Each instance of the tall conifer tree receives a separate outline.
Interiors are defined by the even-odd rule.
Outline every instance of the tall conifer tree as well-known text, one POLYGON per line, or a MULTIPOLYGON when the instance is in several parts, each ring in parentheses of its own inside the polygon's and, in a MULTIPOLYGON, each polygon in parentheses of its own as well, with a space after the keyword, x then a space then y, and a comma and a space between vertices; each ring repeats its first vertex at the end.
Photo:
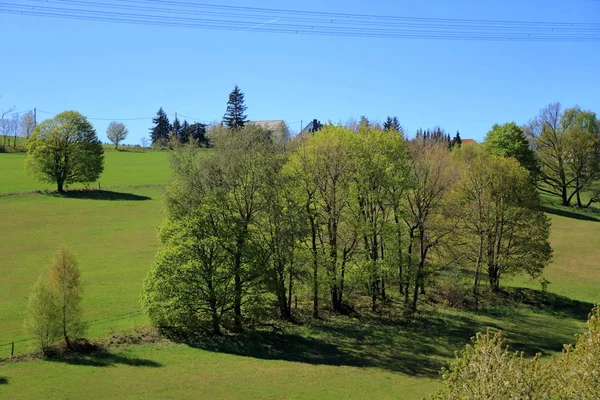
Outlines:
POLYGON ((243 128, 246 123, 248 122, 247 117, 244 113, 247 108, 244 103, 244 93, 240 90, 238 86, 236 85, 231 93, 230 93, 226 111, 223 118, 223 123, 228 127, 234 129, 238 129, 243 128))
POLYGON ((155 125, 150 129, 150 133, 152 144, 164 144, 168 141, 169 137, 169 133, 171 130, 171 125, 167 116, 162 107, 158 111, 156 117, 152 121, 155 125))

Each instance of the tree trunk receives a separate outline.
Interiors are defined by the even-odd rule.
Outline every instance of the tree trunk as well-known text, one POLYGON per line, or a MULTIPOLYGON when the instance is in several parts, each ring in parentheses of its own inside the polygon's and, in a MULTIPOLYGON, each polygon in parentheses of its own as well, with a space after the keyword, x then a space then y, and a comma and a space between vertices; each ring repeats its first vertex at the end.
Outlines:
MULTIPOLYGON (((413 267, 413 255, 414 233, 414 228, 411 228, 409 232, 408 260, 408 265, 407 263, 408 270, 408 274, 414 274, 413 267)), ((404 292, 405 298, 405 304, 407 307, 409 303, 410 281, 410 275, 405 277, 405 288, 404 292)))
MULTIPOLYGON (((319 300, 318 295, 318 291, 319 287, 318 282, 318 269, 317 246, 317 237, 315 218, 311 216, 309 217, 311 228, 311 244, 313 263, 313 318, 318 318, 319 314, 318 307, 319 300)), ((307 202, 307 212, 311 213, 310 212, 310 206, 307 202)))
POLYGON ((59 193, 64 193, 64 185, 63 187, 64 181, 63 183, 62 179, 58 179, 60 180, 57 180, 57 189, 59 193))
POLYGON ((567 188, 566 186, 562 186, 561 191, 562 206, 569 206, 570 204, 570 199, 568 196, 567 188))
POLYGON ((475 310, 478 311, 479 307, 479 286, 481 267, 483 255, 484 245, 484 239, 483 235, 480 235, 480 242, 478 256, 476 264, 473 293, 475 302, 475 310))
POLYGON ((240 239, 238 239, 237 247, 234 259, 234 325, 234 329, 238 332, 242 331, 242 316, 241 312, 242 292, 241 267, 241 248, 244 242, 240 239))
POLYGON ((286 320, 291 320, 292 301, 293 289, 293 272, 290 267, 289 275, 288 294, 288 306, 286 316, 286 320))
POLYGON ((221 335, 220 325, 220 321, 216 299, 212 279, 210 279, 208 283, 209 295, 209 304, 211 312, 212 331, 214 335, 221 335))

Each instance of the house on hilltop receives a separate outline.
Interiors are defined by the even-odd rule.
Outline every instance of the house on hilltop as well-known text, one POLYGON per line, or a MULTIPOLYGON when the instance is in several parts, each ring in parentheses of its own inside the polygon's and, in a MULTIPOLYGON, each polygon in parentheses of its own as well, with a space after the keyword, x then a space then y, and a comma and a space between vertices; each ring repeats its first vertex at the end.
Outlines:
POLYGON ((262 120, 260 121, 250 121, 247 123, 254 125, 260 126, 262 128, 273 132, 273 137, 277 139, 285 141, 290 141, 291 137, 289 129, 285 121, 281 120, 262 120))
POLYGON ((301 139, 316 132, 321 130, 323 126, 320 121, 316 120, 318 119, 314 119, 308 123, 295 137, 296 138, 301 139))

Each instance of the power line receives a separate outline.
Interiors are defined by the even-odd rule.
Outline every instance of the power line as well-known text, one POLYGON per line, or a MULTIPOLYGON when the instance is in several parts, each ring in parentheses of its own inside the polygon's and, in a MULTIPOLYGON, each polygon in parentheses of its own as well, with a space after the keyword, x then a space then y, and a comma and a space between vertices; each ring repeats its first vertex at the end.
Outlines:
POLYGON ((257 32, 314 35, 358 37, 502 41, 600 41, 600 23, 509 21, 411 17, 336 13, 220 5, 163 0, 115 0, 99 3, 82 0, 57 0, 53 1, 29 0, 24 4, 0 2, 0 13, 107 22, 237 31, 253 30, 257 32))

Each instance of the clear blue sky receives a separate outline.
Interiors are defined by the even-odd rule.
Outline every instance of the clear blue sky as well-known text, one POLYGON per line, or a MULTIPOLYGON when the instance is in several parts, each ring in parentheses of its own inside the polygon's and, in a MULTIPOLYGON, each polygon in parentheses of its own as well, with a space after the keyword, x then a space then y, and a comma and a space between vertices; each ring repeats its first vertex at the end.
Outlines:
MULTIPOLYGON (((220 120, 224 112, 228 94, 236 83, 245 91, 249 119, 285 119, 297 132, 300 120, 345 121, 365 115, 373 120, 382 120, 388 115, 397 115, 408 132, 438 125, 453 133, 459 129, 462 137, 481 140, 493 124, 511 121, 524 124, 548 103, 558 101, 567 106, 577 105, 600 113, 600 42, 504 42, 395 39, 290 35, 248 31, 238 32, 56 19, 41 17, 0 14, 0 36, 2 40, 2 60, 0 64, 0 109, 15 105, 18 110, 37 109, 54 112, 74 109, 91 118, 125 119, 147 117, 139 121, 125 121, 130 131, 129 143, 138 144, 142 136, 147 136, 152 117, 161 105, 169 115, 176 112, 205 121, 220 120)), ((425 17, 560 22, 600 23, 600 0, 534 0, 314 1, 231 1, 204 0, 208 3, 307 10, 311 11, 425 17)), ((103 142, 108 121, 90 119, 103 142)), ((48 114, 38 113, 39 120, 48 114)))

